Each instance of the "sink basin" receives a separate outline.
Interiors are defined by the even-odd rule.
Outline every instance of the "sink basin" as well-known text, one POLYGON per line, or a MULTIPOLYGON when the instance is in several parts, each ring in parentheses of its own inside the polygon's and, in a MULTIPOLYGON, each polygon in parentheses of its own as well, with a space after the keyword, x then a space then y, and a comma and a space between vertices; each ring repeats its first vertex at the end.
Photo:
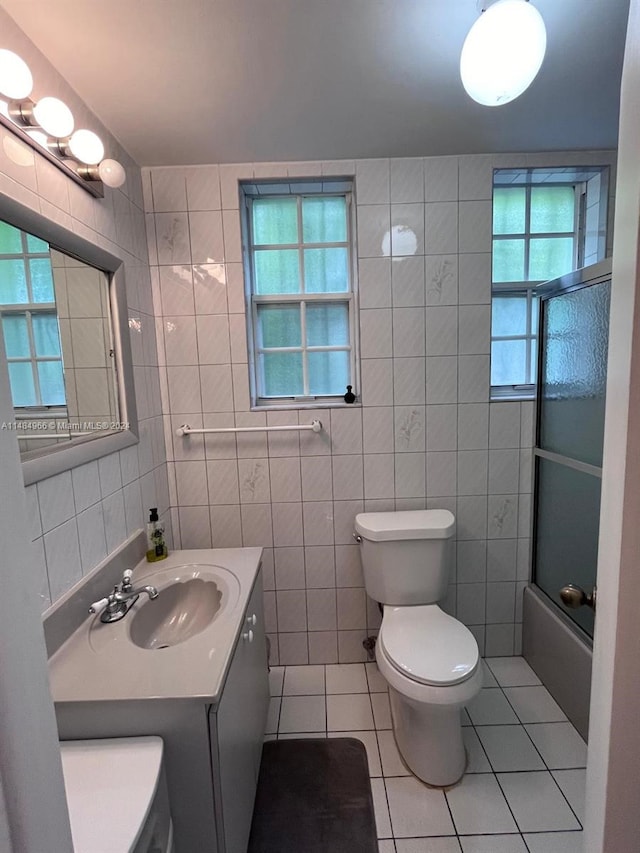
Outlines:
POLYGON ((99 614, 90 621, 87 639, 93 652, 110 657, 144 655, 147 651, 165 649, 165 655, 176 655, 188 660, 196 647, 208 653, 220 640, 234 616, 234 609, 239 598, 240 584, 235 574, 219 564, 193 563, 157 567, 138 574, 133 581, 134 586, 154 585, 160 595, 153 601, 142 594, 125 617, 113 623, 102 623, 99 614))
POLYGON ((132 642, 140 648, 149 649, 165 649, 179 644, 198 634, 211 624, 221 609, 222 592, 215 580, 206 580, 199 577, 180 582, 175 582, 163 588, 158 598, 152 601, 148 600, 137 610, 130 623, 130 635, 132 642))

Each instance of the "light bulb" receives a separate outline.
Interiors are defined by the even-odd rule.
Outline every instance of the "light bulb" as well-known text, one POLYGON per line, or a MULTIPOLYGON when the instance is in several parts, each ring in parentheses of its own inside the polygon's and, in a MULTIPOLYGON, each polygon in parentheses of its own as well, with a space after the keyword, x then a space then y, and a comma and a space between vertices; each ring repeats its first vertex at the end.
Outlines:
POLYGON ((462 50, 460 62, 460 72, 463 85, 470 97, 484 106, 499 106, 512 101, 525 91, 535 78, 542 64, 546 48, 546 28, 540 12, 527 0, 496 0, 476 21, 467 35, 462 50))
POLYGON ((79 161, 88 165, 97 165, 104 158, 104 145, 96 133, 86 129, 81 129, 74 132, 69 141, 68 146, 73 156, 79 161))
POLYGON ((73 116, 69 108, 60 100, 54 97, 45 97, 36 103, 33 109, 33 117, 38 126, 40 127, 50 136, 58 138, 64 138, 69 136, 73 132, 74 122, 73 116))
POLYGON ((112 188, 117 188, 123 185, 126 179, 126 175, 125 170, 121 164, 117 161, 112 159, 105 159, 98 165, 98 173, 100 178, 104 184, 112 188))
POLYGON ((0 49, 0 92, 6 97, 12 100, 24 100, 30 95, 33 85, 33 79, 29 67, 16 53, 6 49, 0 49))

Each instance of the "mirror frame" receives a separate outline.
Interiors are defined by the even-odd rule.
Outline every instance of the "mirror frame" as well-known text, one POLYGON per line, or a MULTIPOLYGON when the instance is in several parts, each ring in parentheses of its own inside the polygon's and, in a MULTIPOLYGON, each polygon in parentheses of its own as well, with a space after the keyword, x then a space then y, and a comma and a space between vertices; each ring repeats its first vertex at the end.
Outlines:
MULTIPOLYGON (((14 199, 0 193, 0 218, 12 225, 43 239, 55 248, 105 272, 109 278, 109 292, 116 362, 120 421, 129 424, 127 429, 109 432, 98 437, 78 437, 67 444, 53 446, 31 451, 33 457, 21 460, 25 487, 29 485, 136 444, 139 439, 133 368, 129 333, 128 314, 123 258, 113 254, 38 212, 30 209, 14 199)), ((3 345, 0 357, 6 370, 6 364, 3 345)))

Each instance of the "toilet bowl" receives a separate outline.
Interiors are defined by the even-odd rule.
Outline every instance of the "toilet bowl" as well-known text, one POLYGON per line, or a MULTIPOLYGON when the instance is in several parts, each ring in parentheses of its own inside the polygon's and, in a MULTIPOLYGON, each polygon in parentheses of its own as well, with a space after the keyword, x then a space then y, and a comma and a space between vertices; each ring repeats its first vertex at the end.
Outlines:
POLYGON ((438 787, 452 786, 463 776, 466 766, 466 755, 462 736, 461 709, 479 693, 483 683, 477 642, 469 629, 438 606, 446 591, 450 569, 451 543, 455 530, 455 518, 446 509, 388 513, 366 513, 356 516, 355 537, 359 544, 366 589, 371 597, 383 604, 383 617, 376 645, 376 657, 379 669, 389 686, 393 731, 400 754, 411 771, 426 783, 438 787))
POLYGON ((440 787, 452 785, 463 776, 466 766, 466 755, 462 737, 460 711, 482 688, 482 673, 476 641, 470 631, 435 605, 407 607, 385 607, 383 620, 376 646, 376 658, 379 670, 389 685, 394 735, 400 752, 406 764, 416 776, 431 785, 440 787))

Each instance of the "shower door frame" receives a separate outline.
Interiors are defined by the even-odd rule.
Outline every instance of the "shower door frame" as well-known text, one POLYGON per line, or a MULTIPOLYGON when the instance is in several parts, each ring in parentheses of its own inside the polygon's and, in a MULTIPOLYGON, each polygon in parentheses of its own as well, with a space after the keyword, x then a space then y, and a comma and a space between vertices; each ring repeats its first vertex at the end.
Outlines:
MULTIPOLYGON (((538 447, 541 422, 541 388, 543 357, 543 347, 538 345, 538 372, 536 402, 536 429, 533 453, 535 466, 534 481, 534 497, 531 535, 532 551, 530 584, 524 591, 523 614, 523 655, 533 668, 577 729, 586 738, 588 729, 593 639, 554 602, 550 595, 535 583, 538 490, 537 485, 538 459, 558 460, 558 455, 538 447)), ((550 298, 611 280, 611 258, 570 273, 539 286, 535 294, 540 297, 539 338, 541 342, 544 332, 542 302, 550 298)), ((574 460, 569 460, 569 467, 601 477, 601 468, 574 460)))

